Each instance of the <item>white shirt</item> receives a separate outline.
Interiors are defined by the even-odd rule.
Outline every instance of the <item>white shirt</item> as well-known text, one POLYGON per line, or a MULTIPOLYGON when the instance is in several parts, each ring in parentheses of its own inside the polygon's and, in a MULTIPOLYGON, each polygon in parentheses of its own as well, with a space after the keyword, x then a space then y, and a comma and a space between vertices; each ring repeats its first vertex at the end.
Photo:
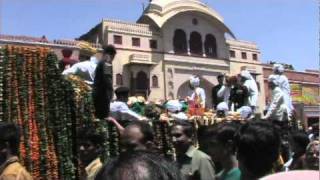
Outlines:
POLYGON ((284 119, 287 112, 287 108, 284 99, 284 94, 280 88, 278 87, 276 87, 276 88, 272 90, 272 97, 271 102, 268 108, 267 113, 264 118, 265 119, 267 119, 281 121, 284 119))
POLYGON ((80 76, 83 79, 89 84, 93 84, 94 79, 95 75, 95 71, 98 63, 99 62, 96 57, 91 57, 90 60, 85 61, 74 64, 72 67, 63 71, 62 75, 67 75, 71 74, 80 76))
POLYGON ((116 117, 120 120, 124 119, 127 120, 141 120, 142 118, 142 116, 141 116, 135 112, 129 109, 128 105, 126 103, 119 101, 115 101, 111 103, 110 104, 110 110, 111 114, 118 114, 122 117, 116 117))
POLYGON ((291 113, 294 108, 292 104, 291 94, 291 90, 288 78, 284 75, 277 75, 278 77, 279 86, 282 91, 283 91, 284 95, 284 100, 287 106, 289 114, 290 113, 291 113))
POLYGON ((231 87, 223 85, 217 93, 217 95, 219 98, 223 98, 225 103, 229 104, 230 93, 231 91, 231 87))
POLYGON ((195 89, 191 96, 191 100, 192 100, 194 101, 196 96, 197 96, 201 99, 200 100, 202 107, 205 107, 206 101, 206 96, 205 92, 203 88, 198 87, 196 88, 195 89))
POLYGON ((254 79, 249 79, 251 80, 246 80, 244 83, 244 85, 248 90, 249 95, 248 100, 248 106, 255 106, 253 107, 257 106, 258 98, 258 93, 259 95, 257 84, 254 79))

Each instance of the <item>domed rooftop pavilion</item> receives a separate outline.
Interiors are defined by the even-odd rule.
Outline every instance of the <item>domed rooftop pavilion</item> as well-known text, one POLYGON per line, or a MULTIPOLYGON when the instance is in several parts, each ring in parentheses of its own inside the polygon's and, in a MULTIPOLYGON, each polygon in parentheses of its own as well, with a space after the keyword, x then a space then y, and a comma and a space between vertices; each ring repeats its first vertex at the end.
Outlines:
POLYGON ((141 17, 139 18, 137 22, 152 25, 156 27, 161 29, 168 20, 175 17, 177 15, 182 13, 191 12, 196 13, 202 16, 212 23, 217 25, 217 28, 220 28, 224 32, 230 34, 234 39, 235 37, 231 30, 225 25, 222 16, 220 15, 214 10, 199 0, 152 0, 149 5, 145 10, 141 17))

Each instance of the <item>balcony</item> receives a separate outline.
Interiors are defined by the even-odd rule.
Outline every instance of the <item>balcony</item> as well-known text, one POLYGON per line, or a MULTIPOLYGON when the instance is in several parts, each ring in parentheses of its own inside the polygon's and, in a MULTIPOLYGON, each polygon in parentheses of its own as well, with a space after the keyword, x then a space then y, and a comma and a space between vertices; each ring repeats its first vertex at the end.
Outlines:
POLYGON ((151 55, 141 54, 133 54, 131 55, 130 55, 129 59, 129 63, 132 64, 137 64, 150 65, 154 65, 157 63, 153 62, 152 63, 151 55))

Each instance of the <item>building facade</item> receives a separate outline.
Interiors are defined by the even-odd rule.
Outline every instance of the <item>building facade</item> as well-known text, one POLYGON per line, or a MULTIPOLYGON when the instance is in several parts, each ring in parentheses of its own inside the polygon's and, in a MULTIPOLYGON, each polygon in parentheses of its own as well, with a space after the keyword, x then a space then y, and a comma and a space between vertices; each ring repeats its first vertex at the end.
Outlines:
POLYGON ((150 101, 161 99, 183 98, 190 95, 189 81, 190 75, 198 75, 201 79, 201 86, 205 89, 207 97, 207 106, 211 108, 211 88, 218 83, 216 77, 221 74, 237 75, 242 69, 247 69, 255 75, 257 81, 260 86, 261 95, 259 101, 259 106, 263 107, 265 102, 264 95, 262 68, 260 58, 260 51, 255 43, 237 40, 232 32, 225 24, 222 17, 214 10, 203 3, 199 0, 152 0, 140 18, 134 23, 125 22, 114 20, 104 20, 88 32, 80 37, 81 40, 85 40, 94 43, 98 43, 103 45, 112 44, 117 48, 118 53, 114 61, 114 86, 125 86, 130 87, 132 95, 145 95, 150 101))

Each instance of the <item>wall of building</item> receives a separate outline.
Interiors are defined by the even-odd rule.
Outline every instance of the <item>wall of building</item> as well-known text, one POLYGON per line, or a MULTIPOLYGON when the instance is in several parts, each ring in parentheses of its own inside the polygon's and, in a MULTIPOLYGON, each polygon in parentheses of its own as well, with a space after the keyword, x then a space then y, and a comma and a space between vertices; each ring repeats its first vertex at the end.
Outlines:
POLYGON ((224 32, 220 30, 218 26, 216 26, 206 19, 206 17, 199 14, 195 12, 189 12, 185 13, 182 13, 175 16, 171 19, 162 27, 162 31, 164 51, 170 53, 174 53, 173 42, 174 33, 176 29, 180 29, 184 30, 187 35, 187 42, 189 42, 190 36, 190 34, 194 31, 195 31, 201 34, 202 38, 203 44, 204 45, 205 38, 207 34, 211 34, 215 36, 217 43, 217 50, 218 58, 223 59, 228 59, 228 52, 225 39, 224 32), (192 23, 193 19, 196 19, 198 22, 197 26, 192 23))

